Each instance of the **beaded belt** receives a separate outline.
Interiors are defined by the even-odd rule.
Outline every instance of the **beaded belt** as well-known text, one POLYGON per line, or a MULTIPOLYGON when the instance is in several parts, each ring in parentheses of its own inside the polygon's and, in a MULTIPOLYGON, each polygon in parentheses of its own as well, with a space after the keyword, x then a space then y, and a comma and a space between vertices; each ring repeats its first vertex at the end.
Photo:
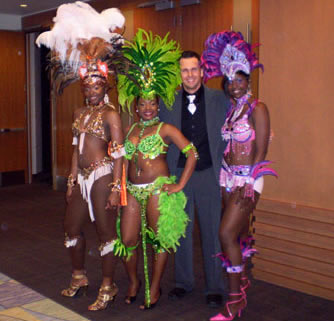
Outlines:
POLYGON ((106 157, 101 160, 97 161, 91 163, 89 167, 80 169, 80 174, 83 175, 84 179, 88 179, 88 178, 93 171, 102 166, 110 164, 111 165, 113 165, 113 161, 108 157, 106 157))

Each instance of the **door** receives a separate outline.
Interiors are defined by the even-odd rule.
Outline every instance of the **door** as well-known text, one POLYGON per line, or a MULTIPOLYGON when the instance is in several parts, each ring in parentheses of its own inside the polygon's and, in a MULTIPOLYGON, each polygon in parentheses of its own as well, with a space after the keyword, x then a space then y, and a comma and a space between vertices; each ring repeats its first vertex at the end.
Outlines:
POLYGON ((26 98, 25 82, 26 80, 25 54, 25 39, 24 34, 20 32, 0 31, 0 156, 0 173, 14 171, 24 171, 25 175, 25 181, 28 182, 28 162, 27 143, 26 98))

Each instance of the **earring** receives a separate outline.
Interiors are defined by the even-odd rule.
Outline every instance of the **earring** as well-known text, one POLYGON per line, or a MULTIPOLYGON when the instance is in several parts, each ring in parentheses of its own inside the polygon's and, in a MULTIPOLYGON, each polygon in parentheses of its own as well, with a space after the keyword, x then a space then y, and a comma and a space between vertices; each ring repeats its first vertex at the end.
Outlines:
POLYGON ((109 96, 106 94, 105 93, 104 99, 104 103, 107 104, 109 103, 109 96))
POLYGON ((85 101, 86 106, 90 105, 89 104, 88 98, 86 98, 85 101))
POLYGON ((136 113, 137 112, 140 110, 136 109, 136 113))
POLYGON ((159 113, 160 109, 160 108, 158 108, 157 110, 159 113))
POLYGON ((251 80, 249 80, 247 91, 247 94, 252 95, 251 84, 251 80))

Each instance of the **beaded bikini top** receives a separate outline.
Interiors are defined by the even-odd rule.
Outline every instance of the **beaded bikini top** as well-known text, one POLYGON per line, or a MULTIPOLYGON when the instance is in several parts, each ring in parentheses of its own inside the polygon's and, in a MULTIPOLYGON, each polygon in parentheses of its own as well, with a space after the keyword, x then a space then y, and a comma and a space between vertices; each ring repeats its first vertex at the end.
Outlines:
POLYGON ((148 136, 144 138, 135 146, 128 138, 133 129, 138 123, 133 124, 128 133, 126 137, 124 145, 126 153, 125 158, 131 160, 134 154, 139 151, 143 156, 141 157, 145 158, 154 159, 161 154, 166 154, 165 147, 169 147, 163 140, 159 133, 163 123, 162 121, 159 125, 155 134, 148 136))
POLYGON ((82 111, 80 115, 75 120, 72 125, 72 131, 74 136, 78 136, 82 133, 87 133, 91 135, 101 139, 107 142, 110 141, 106 135, 102 117, 103 113, 106 109, 113 109, 112 105, 103 104, 101 107, 90 108, 87 110, 82 111), (98 113, 93 117, 91 117, 94 112, 98 113))
POLYGON ((221 131, 223 140, 228 141, 228 144, 224 152, 225 155, 229 153, 232 145, 232 149, 235 154, 237 152, 236 147, 237 144, 244 144, 243 148, 240 149, 241 154, 245 154, 249 155, 251 146, 249 143, 255 139, 255 130, 251 126, 249 122, 249 117, 254 109, 258 101, 253 101, 253 103, 249 104, 249 108, 247 112, 241 117, 237 119, 244 108, 240 108, 239 115, 235 114, 239 111, 237 110, 231 111, 227 117, 221 131))

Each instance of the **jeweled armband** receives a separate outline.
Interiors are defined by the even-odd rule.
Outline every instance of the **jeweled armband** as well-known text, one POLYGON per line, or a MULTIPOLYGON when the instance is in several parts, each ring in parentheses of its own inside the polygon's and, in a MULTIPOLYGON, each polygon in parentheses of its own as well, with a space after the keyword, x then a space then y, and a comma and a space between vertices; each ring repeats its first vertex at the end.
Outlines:
POLYGON ((109 142, 108 147, 108 155, 114 159, 117 159, 125 155, 125 149, 123 145, 122 144, 118 144, 115 140, 114 142, 109 142))
POLYGON ((76 180, 73 175, 72 173, 68 176, 67 185, 67 186, 72 188, 73 187, 75 186, 76 180))
POLYGON ((185 154, 186 158, 188 157, 188 153, 191 149, 192 150, 197 161, 199 158, 199 157, 196 147, 192 144, 194 143, 191 143, 189 144, 185 147, 182 149, 182 153, 185 154))
POLYGON ((121 181, 122 180, 118 179, 116 181, 109 184, 108 183, 108 187, 111 187, 111 192, 120 192, 121 190, 121 181))

